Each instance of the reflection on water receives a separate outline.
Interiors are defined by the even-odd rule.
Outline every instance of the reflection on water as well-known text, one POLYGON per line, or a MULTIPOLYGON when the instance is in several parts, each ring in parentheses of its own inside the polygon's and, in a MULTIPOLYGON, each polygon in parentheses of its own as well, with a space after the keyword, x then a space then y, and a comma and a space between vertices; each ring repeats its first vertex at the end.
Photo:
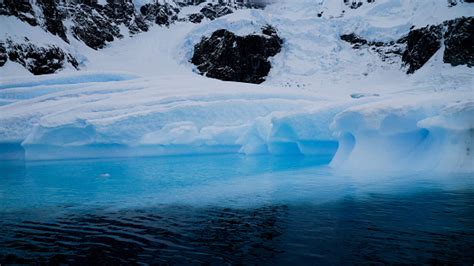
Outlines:
POLYGON ((153 158, 79 161, 39 162, 32 163, 4 162, 0 167, 0 264, 64 263, 69 264, 126 264, 131 263, 170 264, 309 264, 384 263, 472 264, 474 260, 474 179, 472 175, 432 176, 424 174, 391 176, 341 176, 323 167, 313 167, 318 161, 314 158, 249 157, 231 155, 223 156, 153 158))
POLYGON ((281 206, 262 207, 258 209, 242 210, 215 208, 209 209, 198 209, 174 206, 156 209, 124 211, 109 213, 74 214, 49 221, 23 221, 12 224, 1 224, 5 235, 1 242, 4 263, 29 263, 37 261, 59 263, 114 263, 202 263, 206 262, 225 263, 268 261, 283 250, 278 238, 282 233, 282 224, 288 208, 281 206))

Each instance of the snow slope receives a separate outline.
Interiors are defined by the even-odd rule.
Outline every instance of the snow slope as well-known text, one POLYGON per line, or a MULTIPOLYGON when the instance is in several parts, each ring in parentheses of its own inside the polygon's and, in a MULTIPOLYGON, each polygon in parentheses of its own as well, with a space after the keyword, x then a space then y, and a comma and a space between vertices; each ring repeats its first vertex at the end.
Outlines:
POLYGON ((43 159, 118 156, 143 156, 177 154, 228 153, 322 156, 337 169, 350 171, 387 169, 396 170, 432 170, 473 172, 474 100, 472 69, 462 66, 454 67, 442 63, 442 48, 420 71, 408 76, 398 63, 386 63, 368 49, 354 50, 339 38, 340 34, 354 32, 370 40, 396 40, 413 25, 422 26, 473 13, 473 6, 463 3, 448 9, 444 1, 380 0, 353 10, 335 1, 320 1, 299 0, 278 2, 262 10, 239 10, 233 14, 199 24, 179 22, 169 27, 154 27, 148 32, 114 42, 108 48, 97 51, 78 44, 70 51, 83 57, 82 72, 72 74, 67 72, 47 77, 8 78, 15 67, 2 68, 0 84, 0 159, 26 158, 30 160, 43 159), (197 42, 217 29, 224 28, 241 35, 258 32, 264 24, 274 25, 285 42, 283 51, 272 59, 272 69, 266 82, 260 86, 207 79, 193 73, 193 67, 188 61, 197 42))

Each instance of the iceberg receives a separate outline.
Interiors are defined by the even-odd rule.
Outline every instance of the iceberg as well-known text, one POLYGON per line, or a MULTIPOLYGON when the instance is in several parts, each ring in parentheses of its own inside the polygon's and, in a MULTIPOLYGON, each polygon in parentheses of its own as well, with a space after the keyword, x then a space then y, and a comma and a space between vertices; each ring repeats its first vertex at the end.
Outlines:
POLYGON ((8 102, 0 107, 0 156, 2 160, 9 159, 43 160, 48 159, 147 156, 220 153, 265 154, 292 156, 318 156, 334 168, 344 170, 408 170, 473 171, 474 103, 470 89, 432 93, 429 89, 411 93, 394 93, 377 97, 354 98, 350 95, 329 97, 310 91, 303 92, 289 88, 218 81, 197 76, 184 79, 173 77, 146 78, 120 73, 85 73, 81 74, 63 74, 50 77, 31 78, 20 82, 1 82, 0 98, 8 102))
MULTIPOLYGON (((184 80, 161 78, 154 79, 146 78, 128 79, 124 76, 122 81, 97 81, 97 76, 85 74, 82 79, 78 79, 81 83, 65 84, 64 80, 71 80, 71 78, 60 74, 55 82, 50 79, 43 81, 50 85, 61 84, 61 89, 53 89, 49 86, 32 83, 27 88, 25 84, 5 83, 0 95, 7 95, 6 91, 16 89, 18 94, 26 95, 30 97, 10 97, 15 101, 0 107, 0 140, 3 146, 8 145, 18 147, 18 152, 24 151, 24 157, 28 160, 117 156, 141 156, 196 153, 235 152, 249 150, 247 140, 252 135, 252 131, 260 121, 266 121, 273 126, 271 134, 263 137, 265 142, 271 142, 274 147, 282 143, 282 140, 294 142, 308 134, 301 125, 297 132, 301 135, 292 140, 285 136, 284 125, 295 126, 299 119, 292 119, 288 122, 277 115, 299 112, 322 104, 325 98, 309 93, 294 92, 290 89, 257 87, 252 85, 224 82, 198 77, 184 80), (87 79, 94 82, 81 82, 87 79)), ((11 158, 11 149, 2 149, 2 157, 11 158)), ((278 148, 273 148, 266 151, 278 153, 278 148)))

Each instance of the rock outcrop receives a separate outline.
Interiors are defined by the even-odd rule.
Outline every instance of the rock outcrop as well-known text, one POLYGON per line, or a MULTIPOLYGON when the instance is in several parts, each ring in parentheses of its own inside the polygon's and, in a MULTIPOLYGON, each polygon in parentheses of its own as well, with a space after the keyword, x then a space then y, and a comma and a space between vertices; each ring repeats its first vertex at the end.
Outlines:
MULTIPOLYGON (((103 1, 89 0, 0 0, 0 16, 14 16, 32 26, 39 26, 48 32, 61 38, 66 44, 70 43, 72 38, 76 39, 93 49, 102 49, 115 40, 120 39, 127 33, 131 35, 147 31, 152 25, 167 26, 179 20, 200 23, 206 18, 212 20, 218 17, 232 13, 235 8, 248 8, 244 5, 239 5, 235 2, 228 2, 220 1, 216 3, 203 5, 200 12, 179 18, 180 9, 184 6, 204 4, 206 0, 180 1, 151 1, 137 10, 133 0, 107 0, 103 1)), ((34 74, 44 74, 53 73, 62 68, 68 63, 78 69, 78 61, 70 54, 63 51, 61 47, 67 47, 59 45, 55 42, 35 44, 33 40, 10 38, 7 34, 0 42, 0 68, 9 60, 19 63, 34 74)))
POLYGON ((66 35, 67 30, 62 21, 66 18, 66 12, 62 8, 58 6, 57 1, 53 0, 37 0, 38 5, 41 7, 43 14, 44 28, 51 33, 58 36, 66 42, 70 42, 69 41, 66 35))
POLYGON ((402 57, 403 62, 409 67, 407 73, 412 73, 423 66, 441 47, 441 44, 444 43, 443 62, 448 63, 454 66, 461 65, 466 65, 471 68, 474 64, 474 17, 462 17, 457 19, 446 21, 441 24, 424 27, 425 28, 411 30, 407 37, 407 48, 402 57))
POLYGON ((139 32, 143 32, 148 30, 148 26, 145 22, 142 16, 136 12, 135 7, 132 0, 107 0, 107 2, 103 9, 103 14, 110 19, 116 24, 118 25, 122 24, 126 26, 131 34, 134 34, 139 32))
POLYGON ((439 49, 441 46, 442 32, 443 28, 440 24, 435 26, 429 26, 422 28, 418 29, 414 29, 410 31, 406 38, 407 44, 406 49, 402 56, 402 60, 408 68, 407 73, 410 74, 421 68, 439 49))
POLYGON ((193 23, 201 23, 204 18, 204 17, 205 16, 200 13, 194 13, 189 15, 188 16, 188 20, 193 23))
POLYGON ((161 25, 168 26, 174 22, 178 19, 178 13, 180 12, 179 8, 167 3, 161 4, 158 1, 153 3, 145 4, 140 9, 141 14, 143 15, 144 19, 152 23, 156 23, 157 25, 161 25))
MULTIPOLYGON (((100 49, 105 47, 107 43, 123 37, 124 32, 120 32, 121 25, 125 26, 131 35, 141 32, 148 31, 149 27, 155 24, 162 26, 168 26, 177 21, 181 7, 189 5, 200 5, 206 0, 185 1, 173 1, 165 2, 155 1, 141 6, 138 12, 132 0, 108 0, 100 2, 93 0, 38 0, 34 1, 22 0, 2 0, 0 4, 0 15, 14 16, 33 26, 40 26, 45 30, 69 43, 71 35, 93 49, 100 49), (73 23, 66 23, 68 19, 73 23)), ((188 20, 194 23, 200 23, 205 17, 211 20, 232 13, 234 8, 246 8, 246 5, 238 5, 232 2, 220 2, 215 4, 207 4, 198 12, 180 20, 188 20)))
POLYGON ((29 71, 35 75, 48 74, 54 73, 59 70, 64 68, 67 63, 71 64, 74 68, 78 69, 79 64, 75 58, 70 54, 65 52, 59 47, 52 45, 41 47, 29 42, 21 43, 15 43, 7 39, 6 47, 0 48, 0 58, 3 57, 1 50, 4 50, 8 55, 8 60, 19 63, 29 71))
POLYGON ((197 68, 202 75, 226 81, 233 81, 262 84, 271 69, 271 65, 268 59, 281 51, 283 41, 277 34, 276 30, 270 26, 266 26, 262 31, 262 35, 256 35, 238 36, 227 30, 223 29, 215 31, 210 37, 201 39, 201 42, 195 45, 194 53, 191 61, 197 68))
POLYGON ((8 59, 7 53, 5 45, 5 43, 1 42, 0 43, 0 66, 1 68, 5 64, 8 59))
POLYGON ((4 0, 3 3, 0 3, 0 15, 14 16, 27 23, 33 26, 39 25, 38 24, 35 13, 32 6, 29 1, 8 0, 4 0))
POLYGON ((409 33, 396 41, 389 42, 373 41, 369 41, 353 33, 349 34, 344 34, 340 36, 341 40, 352 44, 352 49, 358 49, 367 48, 377 52, 381 57, 383 61, 390 62, 396 62, 391 58, 400 56, 404 66, 407 67, 407 74, 412 74, 426 64, 429 60, 441 47, 444 42, 443 62, 454 66, 461 65, 474 66, 474 17, 462 17, 457 19, 446 21, 438 25, 431 25, 421 28, 411 29, 409 33))
POLYGON ((443 57, 443 61, 450 64, 454 66, 461 65, 466 65, 470 67, 474 66, 474 17, 465 18, 467 17, 463 17, 448 22, 446 26, 447 26, 444 36, 445 49, 443 57))
POLYGON ((396 41, 389 42, 375 41, 370 41, 363 38, 353 33, 349 34, 344 34, 340 36, 341 40, 345 41, 352 44, 352 49, 362 49, 366 48, 377 53, 382 60, 383 61, 391 64, 399 62, 398 58, 402 55, 405 49, 406 43, 406 39, 402 38, 396 41))
POLYGON ((219 4, 208 4, 199 11, 207 18, 211 20, 233 13, 233 10, 229 7, 225 5, 219 4))
POLYGON ((97 12, 95 8, 85 5, 81 5, 81 7, 72 11, 71 16, 74 25, 71 28, 72 33, 75 38, 82 41, 88 46, 94 49, 100 49, 105 47, 107 43, 114 41, 114 39, 123 37, 120 32, 120 28, 116 24, 111 22, 108 18, 99 12, 97 12))

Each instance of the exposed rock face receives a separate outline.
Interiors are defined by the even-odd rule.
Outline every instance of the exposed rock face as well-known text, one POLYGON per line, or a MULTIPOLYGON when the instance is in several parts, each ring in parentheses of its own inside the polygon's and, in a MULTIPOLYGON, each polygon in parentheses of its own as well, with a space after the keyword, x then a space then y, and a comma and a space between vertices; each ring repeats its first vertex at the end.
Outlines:
POLYGON ((248 1, 238 0, 236 1, 238 5, 238 6, 246 8, 264 9, 269 3, 274 2, 274 0, 252 0, 248 1))
POLYGON ((417 29, 411 30, 406 38, 407 42, 407 46, 405 51, 402 56, 402 60, 408 67, 407 73, 409 74, 413 73, 420 68, 437 52, 441 45, 442 33, 443 28, 440 24, 436 26, 428 26, 424 28, 417 29))
POLYGON ((8 0, 4 0, 2 5, 1 3, 0 6, 0 15, 9 15, 18 17, 21 20, 33 26, 34 26, 38 25, 37 21, 35 17, 35 13, 32 6, 28 1, 8 0))
POLYGON ((37 2, 40 6, 42 10, 45 23, 45 27, 47 31, 51 32, 53 34, 58 36, 64 40, 64 41, 69 42, 68 38, 67 38, 66 34, 67 28, 63 25, 63 21, 66 17, 64 11, 59 9, 55 0, 37 0, 37 2))
POLYGON ((456 6, 458 3, 459 2, 474 3, 474 0, 446 0, 448 1, 448 5, 449 7, 456 6))
POLYGON ((40 47, 28 42, 20 44, 7 41, 7 46, 6 50, 9 60, 16 62, 22 65, 33 74, 37 75, 54 73, 58 70, 64 68, 66 63, 70 63, 73 67, 78 68, 78 63, 73 56, 65 52, 57 46, 51 45, 44 47, 40 47))
POLYGON ((198 5, 205 2, 207 0, 189 0, 187 1, 181 1, 177 3, 179 6, 183 7, 185 6, 198 5))
MULTIPOLYGON (((0 0, 0 16, 14 16, 33 26, 39 26, 50 33, 59 37, 67 43, 73 38, 96 50, 106 47, 109 42, 122 38, 124 33, 121 29, 126 28, 131 35, 148 30, 150 26, 157 24, 161 26, 168 26, 178 20, 178 15, 182 6, 203 4, 206 0, 178 1, 150 1, 151 3, 143 5, 139 11, 137 11, 133 0, 108 0, 99 2, 95 0, 0 0)), ((74 58, 56 45, 36 45, 28 40, 24 42, 16 39, 14 44, 7 36, 6 39, 0 40, 0 67, 4 65, 7 60, 18 62, 34 74, 43 74, 52 73, 64 67, 64 62, 68 62, 77 68, 78 64, 74 58)), ((206 5, 203 11, 210 20, 217 17, 232 13, 232 8, 247 7, 243 5, 239 6, 238 2, 228 2, 220 1, 216 4, 206 5)), ((202 13, 194 13, 180 20, 200 23, 206 16, 202 13)))
POLYGON ((71 29, 74 37, 84 42, 88 46, 94 49, 104 48, 107 42, 112 42, 116 38, 122 38, 119 27, 115 24, 113 24, 104 16, 91 7, 86 5, 81 5, 80 8, 73 10, 72 17, 74 24, 71 29))
POLYGON ((461 65, 466 65, 470 67, 474 66, 474 18, 472 17, 467 18, 463 17, 455 20, 450 21, 447 23, 447 28, 444 37, 445 50, 444 52, 443 61, 450 64, 454 66, 461 65))
POLYGON ((354 49, 357 49, 364 45, 368 44, 368 41, 353 33, 349 33, 351 34, 344 34, 340 36, 341 40, 345 41, 352 44, 354 49))
MULTIPOLYGON (((100 5, 96 0, 37 0, 33 1, 23 0, 2 0, 0 4, 0 15, 15 16, 33 26, 40 26, 49 32, 62 38, 65 42, 69 42, 68 33, 88 46, 94 49, 100 49, 105 47, 107 43, 123 37, 119 26, 124 25, 131 34, 147 31, 151 25, 156 24, 164 26, 168 26, 178 20, 178 16, 181 6, 202 4, 206 0, 197 0, 177 3, 173 1, 166 2, 154 1, 141 7, 138 13, 132 0, 107 0, 100 5), (67 18, 73 22, 66 27, 64 23, 67 18)), ((186 19, 194 23, 199 23, 206 17, 212 19, 232 13, 232 7, 238 8, 236 3, 218 1, 218 4, 208 4, 198 13, 189 15, 186 19)))
POLYGON ((196 44, 193 56, 191 62, 196 65, 201 74, 209 77, 227 81, 233 81, 262 84, 271 69, 271 65, 267 58, 275 55, 281 51, 283 41, 279 37, 274 28, 268 26, 263 29, 262 35, 257 35, 237 36, 233 33, 224 29, 215 31, 210 37, 202 39, 200 43, 196 44))
POLYGON ((132 34, 148 30, 148 26, 145 22, 141 15, 136 13, 132 0, 107 0, 106 6, 84 4, 76 5, 68 15, 71 16, 74 24, 71 28, 74 37, 80 40, 93 49, 100 49, 105 47, 107 43, 123 37, 118 26, 123 25, 129 29, 129 33, 132 34))
POLYGON ((167 3, 163 4, 157 2, 152 3, 143 5, 140 9, 141 14, 143 15, 144 19, 148 21, 153 22, 159 25, 169 26, 171 23, 175 22, 178 18, 179 9, 167 3))
POLYGON ((400 56, 403 63, 407 68, 407 74, 413 73, 420 68, 439 50, 444 39, 445 50, 443 56, 443 61, 454 66, 461 65, 474 66, 474 17, 463 17, 458 19, 450 20, 438 25, 427 26, 423 28, 413 29, 405 36, 394 42, 368 41, 353 33, 341 35, 340 38, 345 41, 351 43, 354 49, 368 48, 378 53, 384 61, 391 63, 395 62, 394 56, 400 56))
POLYGON ((369 49, 377 53, 383 61, 391 64, 399 62, 399 58, 404 53, 405 47, 406 39, 402 38, 395 42, 369 41, 353 33, 349 34, 344 34, 340 36, 342 40, 352 44, 352 49, 362 49, 364 48, 369 49))
POLYGON ((129 30, 132 34, 148 30, 148 26, 145 22, 141 15, 135 12, 135 7, 132 0, 107 0, 107 3, 104 8, 104 14, 109 18, 116 24, 124 24, 129 30))
MULTIPOLYGON (((362 0, 343 0, 344 4, 348 6, 352 9, 356 9, 362 6, 364 1, 362 0)), ((376 1, 374 0, 368 0, 365 2, 370 3, 372 3, 376 1)))
POLYGON ((471 68, 474 64, 474 17, 463 17, 454 20, 446 21, 442 24, 434 26, 428 26, 424 28, 412 30, 407 37, 407 49, 403 54, 402 59, 405 63, 409 67, 407 73, 412 73, 423 66, 441 47, 441 43, 444 37, 445 48, 443 56, 443 61, 454 66, 461 65, 466 65, 471 68))
POLYGON ((199 13, 193 13, 195 14, 191 14, 188 16, 188 20, 193 23, 199 23, 204 19, 204 15, 203 15, 199 13))
POLYGON ((0 66, 1 68, 5 64, 8 59, 7 52, 5 46, 6 45, 2 42, 0 42, 0 66))
POLYGON ((233 13, 233 10, 227 6, 225 5, 215 4, 217 5, 209 4, 208 4, 199 11, 206 17, 211 20, 213 20, 219 17, 220 17, 233 13))
POLYGON ((17 17, 33 26, 39 25, 49 32, 62 38, 65 42, 69 42, 67 33, 68 31, 77 39, 82 41, 87 45, 94 49, 99 49, 105 47, 106 43, 122 37, 118 25, 125 25, 129 30, 130 34, 134 34, 140 32, 148 30, 148 26, 145 22, 140 14, 136 12, 134 5, 132 0, 108 0, 104 6, 97 4, 97 1, 89 0, 35 0, 36 7, 35 9, 29 1, 5 0, 3 4, 0 4, 0 15, 16 16, 17 17), (69 29, 63 24, 66 19, 71 19, 72 23, 69 29), (34 13, 35 10, 40 12, 34 13))

